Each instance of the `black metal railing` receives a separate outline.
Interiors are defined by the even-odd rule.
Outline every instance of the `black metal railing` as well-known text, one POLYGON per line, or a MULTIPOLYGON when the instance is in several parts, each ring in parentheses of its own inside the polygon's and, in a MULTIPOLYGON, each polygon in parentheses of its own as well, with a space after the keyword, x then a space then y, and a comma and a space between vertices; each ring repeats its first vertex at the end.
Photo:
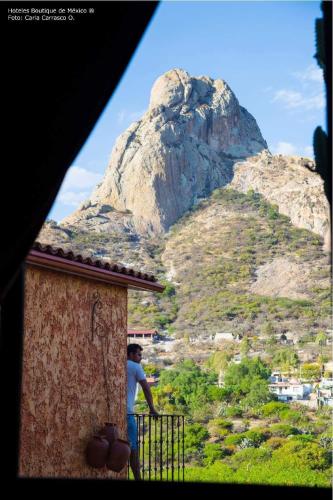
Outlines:
MULTIPOLYGON (((154 480, 169 481, 184 481, 184 475, 185 471, 184 462, 184 416, 180 415, 160 415, 154 416, 147 414, 134 414, 137 426, 138 446, 141 474, 142 479, 150 481, 154 480)), ((131 472, 128 464, 128 478, 131 478, 131 472)))

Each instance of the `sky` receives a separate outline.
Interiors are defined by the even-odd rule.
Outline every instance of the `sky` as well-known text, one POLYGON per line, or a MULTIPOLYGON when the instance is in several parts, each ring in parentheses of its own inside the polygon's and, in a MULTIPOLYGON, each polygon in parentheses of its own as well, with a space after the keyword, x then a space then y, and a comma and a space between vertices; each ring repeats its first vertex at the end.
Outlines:
POLYGON ((254 116, 272 153, 313 157, 312 142, 313 131, 320 124, 325 130, 325 98, 322 72, 314 59, 315 47, 314 19, 321 17, 320 2, 308 0, 302 1, 170 1, 160 3, 137 48, 122 78, 86 142, 68 171, 48 218, 58 221, 73 212, 81 202, 88 198, 96 184, 102 180, 116 139, 133 122, 139 119, 148 108, 151 88, 158 77, 172 68, 182 68, 193 76, 205 76, 225 80, 235 94, 240 104, 254 116))

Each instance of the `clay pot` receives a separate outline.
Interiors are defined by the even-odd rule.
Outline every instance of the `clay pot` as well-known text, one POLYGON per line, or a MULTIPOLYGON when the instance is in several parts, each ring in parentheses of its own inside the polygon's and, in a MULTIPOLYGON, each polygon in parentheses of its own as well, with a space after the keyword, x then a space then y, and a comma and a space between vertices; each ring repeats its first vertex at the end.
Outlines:
POLYGON ((130 446, 129 442, 125 440, 117 438, 110 446, 109 453, 106 464, 107 468, 115 472, 119 472, 126 466, 131 453, 130 446))
POLYGON ((108 457, 109 449, 110 445, 104 434, 104 436, 100 435, 94 435, 90 440, 87 445, 86 450, 86 460, 89 466, 96 468, 101 468, 105 466, 108 457))
POLYGON ((100 431, 99 435, 105 435, 110 445, 117 439, 121 438, 120 437, 117 425, 114 423, 105 423, 105 424, 104 428, 100 431))

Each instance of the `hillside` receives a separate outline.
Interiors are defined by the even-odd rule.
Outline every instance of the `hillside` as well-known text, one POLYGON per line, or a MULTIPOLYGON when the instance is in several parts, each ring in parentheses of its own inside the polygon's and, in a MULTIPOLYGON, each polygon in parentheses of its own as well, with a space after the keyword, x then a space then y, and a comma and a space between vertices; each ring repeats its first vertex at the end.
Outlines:
MULTIPOLYGON (((65 228, 49 222, 39 236, 42 241, 81 253, 120 262, 138 269, 147 269, 155 274, 167 286, 162 295, 145 292, 129 291, 128 324, 134 328, 146 327, 168 332, 174 338, 182 339, 181 344, 177 343, 171 348, 171 352, 161 353, 162 358, 174 360, 179 356, 192 356, 193 346, 188 344, 190 339, 202 340, 195 350, 203 355, 210 349, 208 338, 218 332, 230 332, 234 334, 247 335, 255 339, 257 350, 265 350, 265 343, 261 342, 268 324, 275 334, 285 333, 296 342, 300 338, 314 337, 317 333, 330 327, 330 268, 328 254, 323 251, 323 239, 310 231, 293 226, 289 218, 279 213, 277 207, 266 202, 262 196, 252 190, 245 194, 229 188, 220 188, 187 212, 169 231, 164 237, 147 239, 142 237, 133 238, 131 233, 112 234, 88 228, 83 231, 74 226, 65 228)), ((145 350, 149 356, 161 350, 156 346, 145 350)))
POLYGON ((143 116, 120 135, 114 146, 103 179, 80 207, 59 223, 47 221, 38 237, 39 241, 155 274, 167 287, 162 295, 129 292, 129 327, 156 328, 181 341, 168 346, 151 346, 147 353, 172 358, 193 355, 193 341, 197 340, 198 359, 215 346, 209 344, 215 334, 223 332, 251 336, 253 349, 265 352, 264 331, 276 336, 285 333, 289 339, 312 338, 330 326, 330 292, 328 255, 330 230, 329 207, 314 161, 308 158, 271 154, 254 117, 243 107, 225 80, 204 76, 194 77, 177 67, 160 76, 152 87, 149 106, 143 116))
POLYGON ((313 331, 329 327, 330 305, 329 263, 322 249, 322 238, 306 230, 295 228, 287 217, 279 214, 277 208, 265 202, 261 196, 253 192, 242 194, 230 189, 222 188, 215 191, 209 199, 203 201, 173 226, 159 247, 155 246, 155 263, 160 279, 168 279, 171 283, 161 299, 151 296, 144 298, 133 293, 129 307, 129 323, 133 326, 154 326, 158 328, 167 328, 178 337, 209 335, 221 331, 245 334, 260 335, 264 323, 272 322, 277 333, 289 331, 296 338, 313 331), (281 287, 282 263, 286 273, 285 284, 281 287))

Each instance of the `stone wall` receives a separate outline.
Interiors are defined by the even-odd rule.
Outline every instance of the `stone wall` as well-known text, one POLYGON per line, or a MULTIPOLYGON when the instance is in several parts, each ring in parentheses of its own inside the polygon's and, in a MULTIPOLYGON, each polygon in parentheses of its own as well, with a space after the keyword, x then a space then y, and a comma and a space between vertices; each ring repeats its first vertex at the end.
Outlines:
POLYGON ((43 269, 29 265, 26 272, 25 295, 25 312, 20 444, 19 475, 24 477, 121 478, 126 476, 126 469, 118 475, 103 469, 93 469, 86 465, 84 452, 88 439, 105 422, 115 422, 118 426, 121 437, 126 438, 126 367, 127 323, 127 288, 109 285, 67 274, 43 269))

